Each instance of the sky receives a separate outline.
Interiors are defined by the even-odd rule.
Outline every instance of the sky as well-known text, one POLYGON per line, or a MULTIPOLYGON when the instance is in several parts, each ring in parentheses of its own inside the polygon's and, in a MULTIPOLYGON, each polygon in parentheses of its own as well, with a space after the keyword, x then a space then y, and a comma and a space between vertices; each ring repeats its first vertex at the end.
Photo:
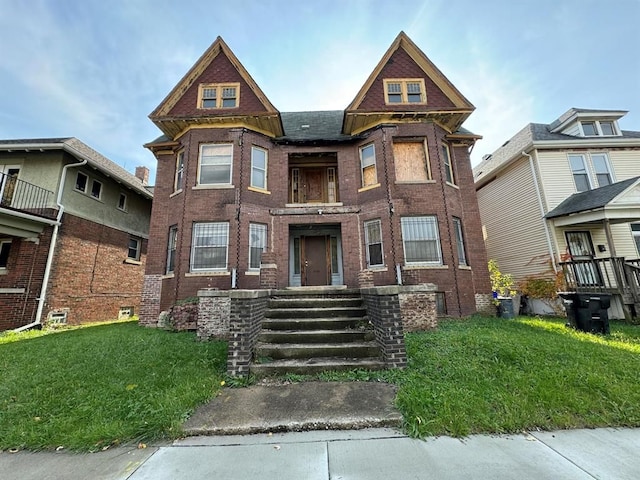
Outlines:
POLYGON ((217 37, 221 36, 279 112, 346 109, 399 32, 403 30, 456 87, 477 108, 463 126, 483 137, 472 150, 471 161, 474 166, 530 122, 550 123, 571 107, 629 111, 619 122, 623 130, 640 130, 640 0, 255 0, 0 0, 0 139, 76 137, 131 172, 141 165, 149 167, 153 184, 156 160, 142 145, 161 135, 161 131, 147 118, 217 37))

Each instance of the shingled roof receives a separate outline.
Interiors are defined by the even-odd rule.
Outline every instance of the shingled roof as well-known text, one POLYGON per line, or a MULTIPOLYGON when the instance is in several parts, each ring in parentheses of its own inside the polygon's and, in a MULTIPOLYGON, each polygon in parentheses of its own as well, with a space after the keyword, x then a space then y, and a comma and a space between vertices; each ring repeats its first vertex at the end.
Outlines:
POLYGON ((344 115, 344 111, 340 110, 334 111, 316 111, 294 112, 282 112, 281 117, 285 135, 279 138, 275 141, 292 142, 329 141, 333 142, 348 141, 359 137, 353 137, 342 133, 342 126, 344 115))
POLYGON ((574 194, 567 198, 554 209, 544 216, 548 219, 555 218, 586 211, 595 210, 603 208, 633 184, 640 179, 640 177, 636 177, 594 189, 574 194))

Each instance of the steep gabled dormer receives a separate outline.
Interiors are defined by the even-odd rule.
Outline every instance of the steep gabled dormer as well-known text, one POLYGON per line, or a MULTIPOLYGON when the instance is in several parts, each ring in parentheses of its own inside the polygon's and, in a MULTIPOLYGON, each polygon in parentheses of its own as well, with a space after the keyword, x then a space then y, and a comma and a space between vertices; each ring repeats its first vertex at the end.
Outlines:
POLYGON ((354 135, 383 123, 397 123, 423 121, 429 119, 439 124, 450 133, 456 132, 462 124, 475 108, 409 38, 404 32, 400 32, 345 112, 343 134, 354 135))
POLYGON ((215 41, 161 103, 149 116, 168 138, 174 140, 192 127, 205 125, 212 128, 219 127, 245 127, 272 137, 278 137, 284 135, 279 112, 271 103, 220 36, 215 41))
POLYGON ((594 110, 571 108, 549 126, 551 133, 558 133, 578 137, 614 137, 623 135, 618 125, 618 120, 626 115, 627 111, 603 110, 594 110))

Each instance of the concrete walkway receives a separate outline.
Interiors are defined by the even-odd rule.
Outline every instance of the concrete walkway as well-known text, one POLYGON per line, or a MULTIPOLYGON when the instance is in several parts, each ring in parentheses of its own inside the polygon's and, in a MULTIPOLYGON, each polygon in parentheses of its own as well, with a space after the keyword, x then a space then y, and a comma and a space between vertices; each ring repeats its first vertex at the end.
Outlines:
POLYGON ((610 429, 576 430, 493 436, 477 435, 462 439, 443 437, 420 440, 410 439, 393 429, 367 429, 350 431, 323 431, 231 436, 191 437, 166 445, 142 449, 119 447, 102 453, 77 455, 66 453, 0 453, 0 477, 4 480, 208 480, 212 479, 239 480, 249 479, 272 480, 484 479, 500 480, 505 479, 598 479, 635 480, 640 477, 640 429, 610 429))

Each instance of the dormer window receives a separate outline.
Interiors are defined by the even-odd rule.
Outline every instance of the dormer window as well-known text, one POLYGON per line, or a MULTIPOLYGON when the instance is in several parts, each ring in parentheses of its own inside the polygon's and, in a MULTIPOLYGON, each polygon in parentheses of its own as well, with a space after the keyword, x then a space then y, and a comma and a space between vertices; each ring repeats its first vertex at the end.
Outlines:
POLYGON ((201 84, 199 89, 198 102, 198 108, 205 109, 236 108, 239 104, 239 91, 240 87, 239 83, 234 83, 232 84, 201 84))
POLYGON ((385 103, 390 105, 397 104, 415 104, 426 103, 426 91, 424 81, 424 79, 386 79, 382 82, 384 83, 385 97, 385 103))
POLYGON ((587 137, 596 136, 614 136, 618 135, 618 133, 614 121, 581 121, 580 123, 582 128, 583 136, 587 137))

